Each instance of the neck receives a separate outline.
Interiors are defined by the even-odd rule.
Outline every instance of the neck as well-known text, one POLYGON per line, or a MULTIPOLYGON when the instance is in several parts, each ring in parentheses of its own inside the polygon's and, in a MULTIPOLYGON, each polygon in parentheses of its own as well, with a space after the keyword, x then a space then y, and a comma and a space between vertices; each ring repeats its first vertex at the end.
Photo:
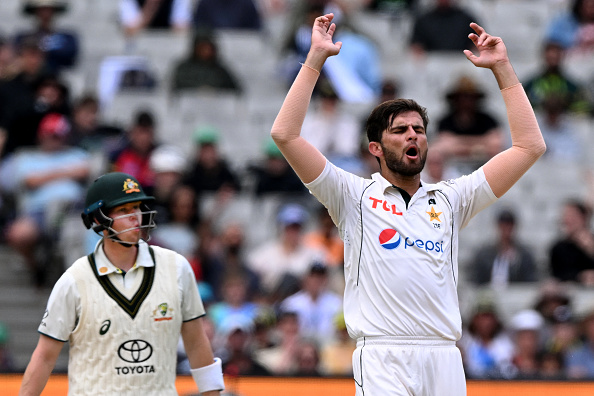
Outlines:
POLYGON ((109 261, 114 265, 123 271, 128 272, 133 266, 136 261, 137 256, 138 252, 138 246, 125 246, 115 241, 108 239, 104 239, 103 245, 103 249, 109 261))

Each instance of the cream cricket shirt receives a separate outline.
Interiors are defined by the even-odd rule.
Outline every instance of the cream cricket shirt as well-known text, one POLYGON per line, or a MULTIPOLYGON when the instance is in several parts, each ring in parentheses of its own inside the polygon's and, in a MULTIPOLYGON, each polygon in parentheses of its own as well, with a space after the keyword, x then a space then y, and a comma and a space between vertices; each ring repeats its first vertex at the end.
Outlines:
POLYGON ((99 242, 92 261, 84 257, 76 261, 57 282, 49 298, 46 313, 39 327, 39 332, 58 340, 70 340, 69 363, 69 394, 108 394, 135 395, 140 391, 145 394, 176 395, 175 384, 176 351, 182 323, 204 315, 204 308, 198 292, 191 267, 185 258, 175 252, 157 247, 152 247, 152 255, 147 244, 141 241, 136 264, 125 275, 109 262, 99 242))
POLYGON ((346 284, 344 300, 345 319, 349 333, 354 338, 369 336, 433 337, 457 341, 461 335, 461 320, 456 288, 458 280, 458 233, 474 215, 497 200, 487 182, 482 169, 460 178, 436 184, 422 184, 407 206, 399 191, 377 172, 368 180, 349 173, 327 162, 324 172, 306 187, 326 206, 338 229, 345 246, 345 278, 346 284))

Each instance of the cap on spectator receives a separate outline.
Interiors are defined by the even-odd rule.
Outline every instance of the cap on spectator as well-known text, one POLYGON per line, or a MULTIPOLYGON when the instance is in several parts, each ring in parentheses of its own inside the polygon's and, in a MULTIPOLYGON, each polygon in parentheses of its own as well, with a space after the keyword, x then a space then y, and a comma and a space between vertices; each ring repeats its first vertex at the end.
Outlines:
POLYGON ((311 264, 309 272, 311 274, 326 275, 327 273, 327 267, 323 262, 319 261, 315 261, 311 264))
POLYGON ((71 127, 70 123, 67 118, 63 115, 58 113, 49 113, 43 117, 39 124, 38 129, 38 137, 40 138, 50 136, 55 136, 63 138, 63 137, 67 136, 70 131, 71 127))
POLYGON ((551 319, 554 324, 569 323, 574 323, 575 319, 571 307, 568 305, 560 305, 553 310, 551 319))
POLYGON ((0 323, 0 345, 4 345, 8 343, 10 337, 8 336, 10 335, 8 327, 3 323, 0 323))
POLYGON ((277 217, 277 221, 282 225, 287 226, 296 224, 299 225, 303 225, 307 221, 308 215, 307 211, 299 204, 287 204, 282 207, 278 213, 277 217))
POLYGON ((346 324, 343 311, 341 311, 335 315, 333 319, 333 322, 336 330, 346 330, 346 324))
POLYGON ((198 128, 194 133, 194 139, 197 144, 201 145, 205 145, 209 144, 213 145, 218 143, 220 134, 219 130, 215 127, 211 125, 206 125, 198 128))
POLYGON ((514 315, 511 321, 511 328, 516 331, 530 330, 534 331, 538 331, 542 328, 544 324, 544 320, 542 316, 536 311, 531 309, 527 309, 521 311, 514 315))
POLYGON ((154 150, 151 154, 150 161, 150 166, 153 171, 157 173, 168 172, 183 173, 186 169, 187 162, 185 157, 181 150, 175 146, 171 145, 161 145, 154 150))
POLYGON ((280 150, 277 146, 275 142, 270 138, 265 143, 264 148, 264 152, 266 156, 273 158, 278 158, 283 156, 280 150))
POLYGON ((516 216, 515 215, 511 210, 505 209, 498 213, 497 221, 500 223, 506 223, 515 224, 516 220, 516 216))
POLYGON ((462 76, 457 80, 446 94, 446 99, 451 100, 463 95, 467 96, 467 95, 475 97, 475 99, 479 99, 485 96, 484 92, 480 89, 475 81, 471 78, 467 76, 462 76))
POLYGON ((51 8, 57 13, 62 13, 66 11, 68 5, 65 1, 55 0, 26 0, 23 6, 23 13, 30 15, 34 14, 38 8, 51 8))
POLYGON ((228 336, 239 330, 247 334, 251 334, 254 329, 254 324, 252 320, 246 317, 238 315, 231 315, 224 319, 221 323, 219 327, 219 331, 223 336, 228 336))

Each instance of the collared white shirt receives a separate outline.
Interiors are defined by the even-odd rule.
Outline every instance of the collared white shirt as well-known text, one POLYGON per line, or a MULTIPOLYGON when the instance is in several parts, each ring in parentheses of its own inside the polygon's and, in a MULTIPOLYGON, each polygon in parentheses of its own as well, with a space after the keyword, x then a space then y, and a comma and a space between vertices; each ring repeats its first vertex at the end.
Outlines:
POLYGON ((349 333, 354 338, 367 336, 433 337, 457 341, 461 335, 461 320, 457 295, 458 267, 458 233, 474 215, 497 199, 487 182, 482 168, 469 175, 436 184, 422 184, 407 205, 400 192, 378 173, 368 180, 349 173, 327 162, 325 169, 317 179, 306 186, 328 209, 345 244, 345 290, 344 303, 345 319, 349 333))
MULTIPOLYGON (((65 272, 56 283, 49 297, 43 320, 38 329, 40 333, 61 341, 67 341, 75 328, 81 314, 81 303, 80 294, 77 288, 75 279, 69 272, 65 272)), ((103 239, 97 243, 94 253, 97 271, 100 276, 108 276, 112 284, 125 296, 132 296, 136 291, 135 286, 144 275, 144 267, 151 267, 155 265, 148 249, 149 245, 142 240, 139 244, 137 259, 132 268, 126 274, 110 262, 103 251, 103 239)), ((182 321, 188 321, 203 316, 205 312, 202 302, 198 293, 194 274, 188 261, 182 256, 177 254, 176 259, 178 287, 182 309, 182 321)))

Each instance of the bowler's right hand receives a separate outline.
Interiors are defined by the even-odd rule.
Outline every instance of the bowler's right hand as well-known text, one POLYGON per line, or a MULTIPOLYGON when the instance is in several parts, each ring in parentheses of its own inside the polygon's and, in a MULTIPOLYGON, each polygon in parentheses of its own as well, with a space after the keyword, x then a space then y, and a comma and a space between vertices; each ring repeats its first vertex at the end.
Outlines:
MULTIPOLYGON (((316 61, 322 60, 322 62, 327 58, 338 54, 342 46, 342 42, 333 43, 333 37, 336 27, 336 26, 332 21, 334 15, 331 13, 316 18, 312 30, 312 37, 310 51, 308 58, 309 60, 316 61)), ((314 64, 310 64, 310 66, 318 66, 314 64)))

